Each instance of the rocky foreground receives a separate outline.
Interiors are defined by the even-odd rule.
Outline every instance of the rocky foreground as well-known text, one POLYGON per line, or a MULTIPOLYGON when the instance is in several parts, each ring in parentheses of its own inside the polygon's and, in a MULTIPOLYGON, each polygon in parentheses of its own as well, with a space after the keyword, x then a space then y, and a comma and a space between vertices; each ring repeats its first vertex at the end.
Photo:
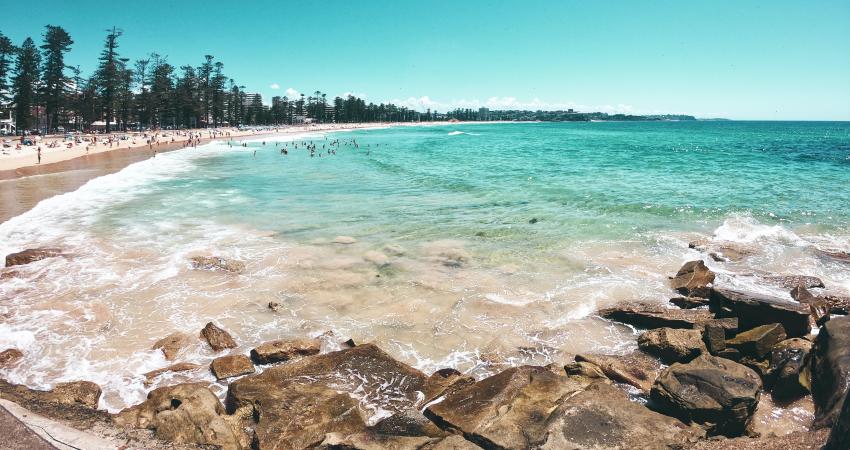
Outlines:
MULTIPOLYGON (((670 307, 649 303, 629 303, 597 311, 600 317, 644 330, 637 339, 640 351, 629 355, 575 355, 573 361, 545 366, 516 366, 479 381, 450 368, 427 374, 394 359, 375 345, 340 342, 341 350, 322 354, 318 339, 272 341, 260 344, 247 355, 230 353, 237 345, 231 335, 211 322, 199 332, 199 338, 176 332, 153 344, 171 361, 191 339, 202 339, 221 355, 207 367, 181 362, 145 375, 150 381, 167 372, 207 370, 228 386, 223 403, 207 383, 186 383, 153 389, 145 402, 112 415, 97 409, 101 387, 86 381, 57 384, 52 391, 39 391, 0 381, 0 397, 77 428, 125 441, 124 448, 196 448, 206 446, 228 449, 531 449, 850 449, 850 318, 846 314, 847 299, 813 294, 810 290, 824 286, 814 277, 776 277, 767 281, 785 286, 795 301, 715 287, 713 274, 701 261, 687 262, 671 280, 671 287, 683 296, 672 299, 670 307), (764 394, 780 404, 811 395, 816 415, 811 431, 778 436, 759 436, 753 430, 753 415, 764 394)), ((239 270, 236 264, 217 258, 204 258, 192 263, 210 270, 239 270)), ((16 364, 22 352, 11 348, 0 353, 0 366, 16 364)), ((24 264, 38 258, 36 249, 22 255, 11 255, 11 262, 24 264)), ((59 251, 48 248, 44 257, 56 257, 59 251)))

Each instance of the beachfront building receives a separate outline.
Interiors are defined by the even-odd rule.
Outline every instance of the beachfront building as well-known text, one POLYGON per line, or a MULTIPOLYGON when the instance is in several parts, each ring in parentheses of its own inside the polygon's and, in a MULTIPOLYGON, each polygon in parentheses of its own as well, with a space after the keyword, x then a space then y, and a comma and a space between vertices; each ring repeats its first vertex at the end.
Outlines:
POLYGON ((245 93, 242 99, 243 105, 245 107, 251 107, 255 105, 262 104, 262 95, 259 93, 245 93))
POLYGON ((481 121, 489 121, 490 119, 490 112, 489 108, 481 107, 483 108, 479 108, 479 115, 478 120, 481 121))
POLYGON ((5 135, 10 135, 15 134, 16 127, 15 122, 13 118, 11 109, 9 109, 7 118, 0 119, 0 134, 5 135))

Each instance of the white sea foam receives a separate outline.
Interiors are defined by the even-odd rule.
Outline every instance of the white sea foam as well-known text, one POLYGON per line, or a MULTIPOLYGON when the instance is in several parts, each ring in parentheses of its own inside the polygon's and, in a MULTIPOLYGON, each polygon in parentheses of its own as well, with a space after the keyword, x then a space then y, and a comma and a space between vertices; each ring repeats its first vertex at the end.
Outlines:
POLYGON ((722 225, 714 231, 714 237, 716 240, 749 244, 766 241, 771 242, 781 242, 786 244, 801 245, 808 245, 806 241, 792 231, 780 225, 768 225, 762 224, 752 217, 748 215, 734 215, 724 220, 722 225))

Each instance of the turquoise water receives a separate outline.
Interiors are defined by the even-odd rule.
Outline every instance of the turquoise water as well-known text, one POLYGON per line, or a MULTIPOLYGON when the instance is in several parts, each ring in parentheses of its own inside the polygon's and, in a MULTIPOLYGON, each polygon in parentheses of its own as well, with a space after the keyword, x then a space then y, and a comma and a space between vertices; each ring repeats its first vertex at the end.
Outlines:
MULTIPOLYGON (((785 290, 765 284, 758 274, 777 273, 819 275, 831 290, 850 293, 850 269, 824 256, 818 250, 850 250, 850 123, 750 122, 635 122, 627 123, 563 123, 451 124, 306 135, 273 137, 232 146, 223 142, 161 155, 88 183, 79 190, 46 200, 27 213, 0 225, 0 253, 38 246, 61 247, 74 256, 21 268, 18 280, 0 284, 0 311, 10 318, 0 326, 0 346, 23 348, 28 361, 3 376, 35 386, 47 386, 57 380, 85 378, 104 384, 106 406, 114 409, 139 401, 152 386, 144 386, 138 374, 169 364, 149 346, 157 339, 179 329, 193 334, 212 319, 233 333, 244 352, 262 340, 321 335, 329 330, 337 337, 376 342, 397 357, 428 372, 448 365, 480 377, 511 364, 561 362, 577 351, 624 352, 634 348, 634 330, 606 323, 592 315, 597 308, 626 300, 665 301, 673 295, 666 280, 684 261, 703 257, 718 274, 718 283, 787 296, 785 290), (194 271, 187 260, 196 255, 214 255, 246 262, 244 274, 194 271), (745 257, 719 262, 687 246, 696 239, 740 250, 745 257), (303 146, 311 141, 317 148, 315 158, 303 146), (269 301, 282 305, 277 313, 267 309, 269 301)), ((205 364, 214 356, 201 345, 187 349, 180 359, 205 364)))

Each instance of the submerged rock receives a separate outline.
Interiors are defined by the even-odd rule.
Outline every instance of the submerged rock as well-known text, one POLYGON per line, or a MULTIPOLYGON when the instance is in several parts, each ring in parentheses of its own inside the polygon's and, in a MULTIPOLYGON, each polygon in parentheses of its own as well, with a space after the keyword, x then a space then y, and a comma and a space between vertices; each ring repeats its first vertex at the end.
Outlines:
POLYGON ((676 362, 687 362, 701 354, 707 352, 707 348, 702 340, 702 334, 697 330, 662 328, 658 328, 644 332, 639 336, 638 341, 639 348, 646 352, 657 356, 664 362, 668 364, 676 362))
POLYGON ((229 355, 216 358, 212 361, 210 368, 214 376, 219 380, 254 373, 255 369, 251 361, 247 356, 241 355, 229 355))
POLYGON ((200 369, 202 366, 198 364, 183 362, 182 363, 178 363, 162 368, 151 371, 144 374, 146 379, 145 383, 150 384, 153 380, 155 378, 163 374, 173 372, 180 372, 196 370, 200 369))
POLYGON ((210 346, 215 351, 220 351, 225 349, 236 348, 237 344, 230 334, 226 331, 216 326, 213 322, 209 322, 201 331, 201 336, 210 346))
POLYGON ((598 313, 601 317, 642 328, 650 329, 664 327, 682 329, 695 329, 700 328, 714 319, 713 314, 707 310, 697 309, 684 310, 680 309, 666 308, 659 304, 639 302, 633 302, 599 310, 598 313))
POLYGON ((33 249, 27 249, 20 252, 9 254, 5 257, 5 266, 8 267, 20 265, 25 265, 34 262, 53 257, 62 256, 62 250, 55 248, 37 248, 33 249))
POLYGON ((751 369, 727 359, 707 355, 703 355, 686 364, 677 363, 664 370, 655 382, 651 392, 653 407, 666 414, 677 417, 686 422, 694 422, 705 425, 711 434, 719 434, 732 437, 744 434, 758 404, 762 385, 760 377, 751 369))
POLYGON ((781 324, 775 323, 776 324, 763 325, 740 333, 732 339, 726 341, 726 346, 738 349, 743 356, 749 356, 761 359, 768 355, 773 347, 780 342, 786 339, 785 330, 781 324))
POLYGON ((333 239, 333 243, 347 245, 356 243, 358 241, 354 238, 349 236, 338 236, 333 239))
POLYGON ((234 427, 226 418, 223 406, 213 392, 203 383, 188 383, 158 388, 150 392, 146 401, 140 404, 124 410, 114 416, 115 423, 122 426, 155 430, 155 435, 160 439, 185 444, 198 444, 215 445, 224 450, 239 450, 243 448, 238 427, 234 427))
POLYGON ((190 341, 190 337, 184 333, 180 332, 175 332, 155 342, 151 349, 158 349, 162 351, 166 359, 170 361, 175 359, 180 350, 181 350, 188 345, 190 341))
POLYGON ((190 259, 193 269, 213 271, 218 270, 234 273, 240 273, 244 271, 246 266, 244 262, 235 260, 231 260, 216 256, 195 256, 190 259))
POLYGON ((685 263, 676 274, 671 281, 671 287, 678 292, 689 297, 700 297, 707 298, 710 293, 711 287, 715 279, 715 275, 711 270, 707 268, 702 260, 697 260, 685 263))
POLYGON ((10 348, 0 352, 0 368, 6 367, 10 367, 16 364, 24 355, 20 350, 14 348, 10 348))
POLYGON ((253 361, 257 364, 269 364, 287 361, 294 358, 318 354, 321 349, 321 341, 313 339, 296 339, 292 340, 279 340, 266 342, 251 350, 250 354, 253 361))
POLYGON ((850 388, 850 315, 831 319, 820 330, 812 350, 812 392, 815 405, 816 427, 832 426, 837 420, 841 406, 850 388))
POLYGON ((820 278, 814 276, 798 275, 769 275, 760 277, 761 278, 768 283, 788 289, 792 289, 800 287, 805 289, 818 288, 826 287, 820 278))
POLYGON ((738 318, 739 329, 744 331, 763 325, 778 323, 782 325, 788 337, 801 337, 807 335, 811 330, 809 309, 805 306, 778 298, 755 293, 750 293, 724 289, 712 289, 710 310, 720 313, 727 310, 738 318))

